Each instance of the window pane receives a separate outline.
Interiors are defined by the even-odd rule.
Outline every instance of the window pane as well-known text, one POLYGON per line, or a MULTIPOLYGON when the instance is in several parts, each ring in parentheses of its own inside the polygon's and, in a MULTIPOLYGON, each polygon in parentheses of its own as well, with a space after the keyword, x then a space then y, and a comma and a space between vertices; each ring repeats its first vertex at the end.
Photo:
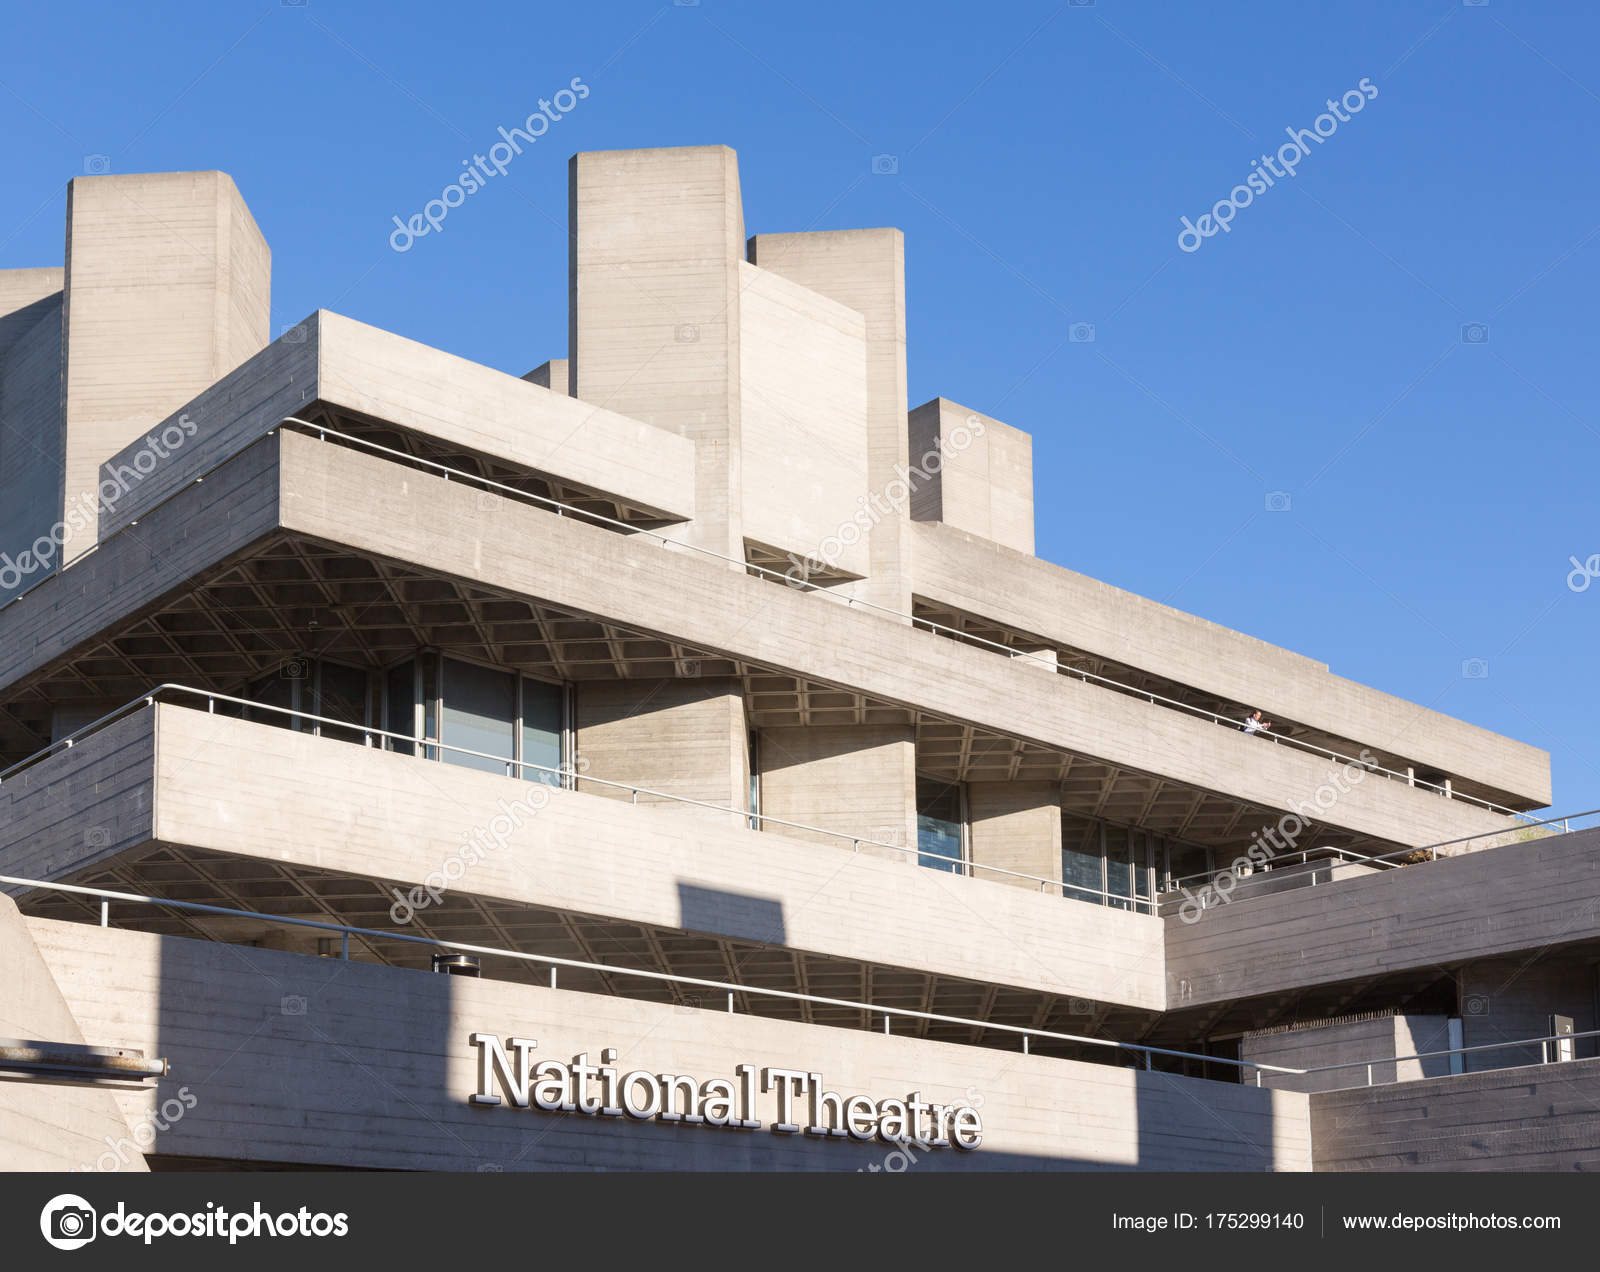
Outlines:
MULTIPOLYGON (((409 660, 390 669, 385 676, 385 729, 411 738, 416 735, 416 708, 415 663, 409 660)), ((414 754, 414 745, 409 742, 390 739, 387 743, 389 749, 406 754, 414 754)))
MULTIPOLYGON (((366 721, 368 679, 365 669, 325 662, 320 667, 320 684, 319 703, 316 714, 357 725, 364 725, 366 721)), ((346 730, 322 723, 318 728, 322 736, 357 742, 363 741, 363 732, 359 729, 346 730)))
POLYGON ((1067 898, 1103 905, 1102 861, 1098 822, 1091 819, 1063 814, 1062 881, 1077 886, 1063 889, 1067 898))
MULTIPOLYGON (((439 736, 438 705, 439 688, 438 683, 438 671, 440 660, 436 654, 428 653, 421 657, 422 675, 423 726, 425 738, 437 740, 439 736)), ((424 757, 431 760, 440 758, 437 747, 425 747, 424 757)))
POLYGON ((441 743, 488 755, 464 755, 457 751, 443 750, 441 758, 455 765, 504 774, 510 770, 506 764, 488 756, 512 759, 515 717, 514 679, 511 673, 446 659, 444 669, 441 743))
POLYGON ((917 793, 919 865, 944 871, 961 872, 963 865, 960 786, 955 784, 926 780, 917 780, 917 793))
MULTIPOLYGON (((524 677, 522 683, 522 703, 523 719, 521 759, 527 764, 558 770, 562 764, 562 746, 564 715, 564 686, 524 677)), ((527 780, 558 786, 561 780, 559 772, 547 772, 540 768, 524 768, 519 771, 527 780)))
MULTIPOLYGON (((294 660, 286 663, 282 667, 250 683, 243 696, 254 702, 291 709, 294 705, 294 691, 296 683, 304 678, 290 673, 304 670, 309 664, 301 660, 294 660)), ((287 728, 296 728, 296 719, 282 712, 245 708, 245 718, 252 721, 287 728)))
POLYGON ((1136 830, 1133 834, 1133 864, 1135 893, 1139 898, 1148 900, 1151 895, 1152 868, 1157 857, 1157 842, 1155 837, 1136 830))
POLYGON ((1131 909, 1131 903, 1124 899, 1132 896, 1132 871, 1130 861, 1130 836, 1127 828, 1107 825, 1105 829, 1107 891, 1112 895, 1109 904, 1118 908, 1131 909))
POLYGON ((1186 844, 1172 843, 1170 853, 1171 872, 1174 883, 1193 888, 1203 881, 1192 876, 1204 875, 1208 870, 1208 850, 1204 847, 1186 844))

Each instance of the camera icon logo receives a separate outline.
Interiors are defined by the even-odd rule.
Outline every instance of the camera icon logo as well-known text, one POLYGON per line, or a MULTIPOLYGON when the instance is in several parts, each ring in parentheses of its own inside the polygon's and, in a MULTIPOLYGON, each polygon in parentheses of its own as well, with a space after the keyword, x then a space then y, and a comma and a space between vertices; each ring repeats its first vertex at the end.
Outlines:
POLYGON ((699 327, 694 324, 681 324, 674 328, 674 339, 676 343, 685 344, 698 342, 700 336, 699 327))
POLYGON ((1463 997, 1461 1005, 1461 1014, 1465 1016, 1485 1016, 1490 1013, 1491 1001, 1487 995, 1471 994, 1463 997))
POLYGON ((40 1220, 41 1232, 46 1242, 54 1248, 66 1250, 78 1249, 94 1240, 97 1234, 97 1216, 94 1210, 83 1197, 73 1194, 60 1194, 48 1201, 42 1210, 40 1220))
POLYGON ((1489 340, 1489 328, 1487 324, 1479 323, 1468 323, 1461 326, 1461 341, 1465 344, 1486 344, 1489 340))
POLYGON ((1071 325, 1068 332, 1069 342, 1074 343, 1093 343, 1096 339, 1096 325, 1088 322, 1078 322, 1071 325))
POLYGON ((1266 512, 1287 512, 1292 510, 1292 497, 1290 492, 1282 491, 1272 491, 1265 494, 1264 506, 1266 512))
POLYGON ((285 661, 280 668, 280 679, 299 680, 308 679, 310 672, 310 661, 301 657, 285 661))
POLYGON ((1489 665, 1487 660, 1479 658, 1471 658, 1463 661, 1461 667, 1461 675, 1465 678, 1479 679, 1488 678, 1489 674, 1489 665))
POLYGON ((84 156, 84 171, 86 175, 104 175, 109 173, 111 169, 111 161, 110 156, 103 154, 89 154, 84 156))
POLYGON ((284 1016, 304 1016, 307 1012, 307 998, 302 995, 291 994, 282 996, 280 1003, 280 1014, 284 1016))
POLYGON ((877 154, 871 158, 870 170, 873 175, 897 175, 899 171, 899 163, 898 156, 893 154, 877 154))
POLYGON ((83 843, 85 847, 92 848, 106 847, 110 845, 111 839, 109 828, 103 826, 92 826, 84 829, 83 836, 83 843))

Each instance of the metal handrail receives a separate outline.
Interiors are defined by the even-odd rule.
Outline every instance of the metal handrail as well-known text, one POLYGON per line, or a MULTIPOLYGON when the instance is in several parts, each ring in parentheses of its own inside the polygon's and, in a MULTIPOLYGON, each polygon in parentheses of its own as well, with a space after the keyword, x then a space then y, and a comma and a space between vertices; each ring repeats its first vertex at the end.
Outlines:
MULTIPOLYGON (((1296 1071, 1301 1076, 1347 1069, 1366 1067, 1367 1086, 1373 1086, 1373 1066, 1417 1060, 1546 1044, 1550 1042, 1600 1037, 1600 1029, 1566 1034, 1552 1034, 1535 1038, 1488 1044, 1480 1044, 1393 1057, 1384 1056, 1374 1060, 1343 1062, 1337 1064, 1317 1066, 1296 1071)), ((1383 1085, 1398 1085, 1402 1080, 1397 1078, 1394 1082, 1383 1085)), ((1506 1066, 1510 1068, 1533 1066, 1506 1066)), ((1464 1076, 1458 1074, 1437 1076, 1464 1076)), ((1257 1085, 1261 1085, 1258 1072, 1257 1085)), ((1552 1063, 1546 1059, 1541 1064, 1552 1063)))
POLYGON ((1566 814, 1527 823, 1523 827, 1484 832, 1411 849, 1400 849, 1371 859, 1375 861, 1426 851, 1432 854, 1431 859, 1438 859, 1437 849, 1478 839, 1513 833, 1521 829, 1531 829, 1560 822, 1563 828, 1558 833, 1571 833, 1570 822, 1579 819, 1600 814, 1600 808, 1574 814, 1566 814))
MULTIPOLYGON (((1231 728, 1241 728, 1245 722, 1081 669, 1063 666, 1057 660, 1005 645, 925 618, 835 592, 829 588, 648 529, 502 483, 291 415, 283 417, 278 426, 316 434, 320 441, 330 437, 394 458, 483 486, 522 500, 529 501, 633 535, 641 535, 666 546, 695 552, 793 588, 821 594, 836 602, 879 612, 968 643, 992 649, 1012 659, 1029 659, 1058 674, 1075 676, 1085 683, 1092 681, 1117 692, 1190 713, 1231 728)), ((1261 730, 1275 744, 1283 744, 1345 764, 1358 764, 1365 770, 1521 820, 1529 820, 1527 814, 1481 798, 1426 781, 1283 734, 1261 730)), ((179 489, 152 504, 127 524, 135 524, 238 457, 232 452, 179 489)), ((0 605, 5 608, 81 559, 84 553, 72 563, 58 564, 48 575, 0 605)), ((262 436, 271 437, 277 428, 267 430, 262 436)))
MULTIPOLYGON (((1484 832, 1415 848, 1403 848, 1381 854, 1368 856, 1347 849, 1331 846, 1302 850, 1297 853, 1275 856, 1258 867, 1265 874, 1285 864, 1291 864, 1297 856, 1303 865, 1311 853, 1337 854, 1339 860, 1389 869, 1399 869, 1405 864, 1393 859, 1421 852, 1430 852, 1430 860, 1441 859, 1436 849, 1480 839, 1514 834, 1541 826, 1561 824, 1556 834, 1574 833, 1569 823, 1587 817, 1600 815, 1600 808, 1573 814, 1565 814, 1529 823, 1523 826, 1484 832)), ((1229 868, 1225 866, 1169 880, 1161 895, 1168 898, 1187 885, 1196 881, 1209 881, 1229 868)), ((1158 904, 1169 904, 1158 898, 1158 904)))
POLYGON ((1369 1086, 1373 1084, 1373 1066, 1599 1037, 1600 1029, 1447 1049, 1304 1068, 1227 1058, 916 1010, 586 961, 325 921, 278 915, 86 886, 0 874, 0 884, 100 898, 102 927, 110 928, 110 901, 151 905, 340 933, 342 958, 348 959, 350 936, 424 945, 440 949, 543 963, 551 967, 551 988, 557 988, 557 969, 563 967, 609 975, 632 976, 653 981, 725 991, 730 1014, 734 1009, 734 994, 756 995, 882 1014, 886 1034, 893 1016, 995 1031, 1022 1037, 1025 1055, 1033 1038, 1132 1051, 1144 1055, 1146 1069, 1152 1068, 1152 1057, 1158 1055, 1231 1067, 1240 1071, 1253 1070, 1259 1088, 1263 1072, 1300 1076, 1365 1067, 1369 1086))
POLYGON ((580 960, 316 920, 270 914, 84 886, 0 875, 0 885, 21 886, 101 898, 101 927, 109 927, 109 901, 165 906, 190 911, 336 932, 343 935, 341 957, 348 959, 350 936, 419 944, 441 949, 542 963, 552 967, 552 988, 556 988, 556 969, 562 967, 609 975, 636 977, 653 981, 721 991, 728 995, 728 1010, 732 1012, 734 994, 754 995, 882 1014, 887 1034, 891 1017, 899 1017, 995 1031, 1022 1037, 1025 1054, 1032 1038, 1133 1051, 1144 1055, 1146 1069, 1152 1068, 1151 1058, 1158 1055, 1232 1067, 1242 1071, 1247 1068, 1296 1075, 1304 1070, 1065 1033, 890 1006, 580 960))
MULTIPOLYGON (((1188 712, 1233 728, 1242 728, 1245 722, 1077 668, 1063 667, 1054 659, 1001 644, 919 616, 835 592, 829 588, 648 529, 514 487, 293 416, 285 416, 282 423, 317 433, 322 438, 331 437, 483 485, 517 498, 528 500, 635 535, 642 535, 670 547, 686 549, 798 589, 818 593, 847 606, 872 610, 1006 654, 1010 658, 1030 659, 1051 670, 1101 684, 1115 691, 1188 712)), ((1525 814, 1484 799, 1441 786, 1269 730, 1260 731, 1276 744, 1282 743, 1347 764, 1356 764, 1369 771, 1512 817, 1525 818, 1525 814)))
POLYGON ((1098 898, 1105 904, 1127 905, 1141 912, 1155 914, 1154 899, 1124 896, 1051 878, 968 861, 920 848, 896 844, 700 800, 629 783, 585 775, 573 770, 521 761, 440 742, 437 738, 410 735, 174 683, 165 683, 151 689, 101 717, 0 772, 0 785, 17 773, 35 765, 60 750, 70 749, 76 742, 165 694, 184 694, 204 698, 212 711, 216 702, 226 702, 255 711, 265 711, 361 734, 366 745, 375 737, 492 761, 506 767, 508 777, 523 776, 530 769, 579 783, 589 782, 630 792, 634 802, 642 795, 730 814, 741 819, 754 820, 849 841, 856 852, 863 844, 949 863, 962 869, 950 874, 983 871, 1039 883, 1043 892, 1055 886, 1098 898))
MULTIPOLYGON (((1401 868, 1399 864, 1379 857, 1367 856, 1345 848, 1330 845, 1301 850, 1291 853, 1274 855, 1264 863, 1258 863, 1244 854, 1239 854, 1264 874, 1282 866, 1292 864, 1308 864, 1311 854, 1325 854, 1335 856, 1339 863, 1369 864, 1381 861, 1385 868, 1395 869, 1401 868)), ((1167 896, 1195 881, 1209 881, 1230 868, 1226 865, 1213 870, 1202 871, 1168 880, 1168 886, 1162 892, 1167 896)), ((1486 832, 1490 835, 1512 833, 1506 830, 1486 832)), ((1386 854, 1386 856, 1400 855, 1413 850, 1407 849, 1398 854, 1386 854)))

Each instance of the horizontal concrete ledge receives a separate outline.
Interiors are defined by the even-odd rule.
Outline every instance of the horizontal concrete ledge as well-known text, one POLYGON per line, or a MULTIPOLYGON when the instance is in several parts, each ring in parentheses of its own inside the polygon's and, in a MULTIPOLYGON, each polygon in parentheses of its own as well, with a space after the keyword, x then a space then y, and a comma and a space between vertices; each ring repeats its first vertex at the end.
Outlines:
MULTIPOLYGON (((283 438, 284 528, 435 572, 547 601, 559 607, 737 659, 1019 738, 1281 810, 1303 804, 1329 779, 1333 761, 1250 739, 1240 733, 1068 677, 1048 677, 986 651, 728 569, 724 564, 507 501, 492 520, 479 509, 475 493, 431 475, 401 474, 380 460, 296 436, 283 438)), ((1383 778, 1368 777, 1340 796, 1321 820, 1390 842, 1414 845, 1509 828, 1509 819, 1383 778)))
POLYGON ((84 1031, 169 1057, 173 1075, 153 1091, 119 1095, 129 1119, 142 1119, 184 1085, 195 1105, 160 1132, 149 1152, 252 1161, 420 1169, 882 1170, 888 1145, 773 1132, 775 1095, 758 1095, 754 1115, 764 1125, 749 1132, 470 1105, 478 1086, 473 1032, 536 1039, 535 1059, 563 1060, 616 1047, 618 1069, 735 1079, 739 1064, 821 1073, 826 1089, 881 1100, 920 1092, 923 1098, 978 1108, 984 1144, 972 1153, 940 1148, 917 1154, 917 1170, 1306 1170, 1311 1165, 1306 1096, 1223 1083, 604 996, 460 977, 36 919, 27 926, 84 1031))
POLYGON ((392 423, 397 428, 584 487, 670 522, 694 518, 694 444, 678 435, 331 312, 319 310, 152 430, 158 450, 141 437, 101 468, 101 479, 115 481, 120 472, 128 489, 100 519, 100 537, 107 537, 209 470, 243 450, 287 416, 316 401, 392 423))
POLYGON ((1528 952, 1600 937, 1600 828, 1505 845, 1475 853, 1214 906, 1190 925, 1176 915, 1166 918, 1168 1001, 1172 1009, 1277 993, 1436 965, 1445 967, 1492 955, 1528 952))
POLYGON ((928 599, 1201 689, 1238 704, 1261 707, 1269 718, 1281 717, 1407 755, 1543 808, 1551 799, 1549 753, 1330 673, 1327 665, 1105 583, 938 523, 915 523, 912 528, 913 590, 928 599))
POLYGON ((1313 1094, 1310 1098, 1315 1167, 1318 1171, 1600 1171, 1600 1058, 1411 1081, 1394 1085, 1313 1094))
MULTIPOLYGON (((280 430, 140 522, 136 539, 122 533, 0 614, 0 687, 48 664, 275 528, 428 572, 548 603, 566 611, 940 717, 1278 810, 1304 805, 1337 774, 1333 761, 1284 748, 1066 676, 1045 677, 1029 666, 814 595, 800 593, 640 536, 623 536, 507 498, 486 501, 476 489, 311 438, 280 430)), ((1509 819, 1390 780, 1368 776, 1338 796, 1321 821, 1390 843, 1416 845, 1515 828, 1509 819)))
POLYGON ((1152 1011, 1164 1008, 1160 920, 916 866, 696 816, 523 781, 160 703, 87 737, 0 787, 0 867, 15 876, 61 878, 158 843, 255 858, 325 873, 412 885, 461 861, 464 846, 504 819, 506 843, 469 866, 450 890, 497 900, 722 937, 1152 1011))

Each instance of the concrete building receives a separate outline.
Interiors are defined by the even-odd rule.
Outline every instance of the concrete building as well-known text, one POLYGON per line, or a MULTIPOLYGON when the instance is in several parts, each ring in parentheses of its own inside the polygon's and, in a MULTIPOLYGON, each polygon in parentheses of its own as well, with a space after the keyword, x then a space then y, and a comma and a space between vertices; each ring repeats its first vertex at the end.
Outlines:
POLYGON ((734 153, 703 147, 577 155, 572 162, 569 349, 530 351, 520 379, 322 310, 268 343, 269 251, 237 188, 219 172, 77 178, 69 189, 65 266, 0 272, 0 937, 23 989, 1 1002, 0 1167, 115 1169, 282 1165, 441 1169, 1287 1170, 1506 1165, 1549 1170, 1598 1160, 1595 962, 1600 961, 1600 835, 1543 823, 1552 796, 1545 753, 1336 676, 1327 666, 1036 558, 1031 437, 946 397, 908 402, 904 241, 896 229, 747 235, 734 153), (1253 706, 1277 723, 1262 737, 1242 728, 1253 706), (1491 1050, 1567 1030, 1574 1039, 1491 1050))

